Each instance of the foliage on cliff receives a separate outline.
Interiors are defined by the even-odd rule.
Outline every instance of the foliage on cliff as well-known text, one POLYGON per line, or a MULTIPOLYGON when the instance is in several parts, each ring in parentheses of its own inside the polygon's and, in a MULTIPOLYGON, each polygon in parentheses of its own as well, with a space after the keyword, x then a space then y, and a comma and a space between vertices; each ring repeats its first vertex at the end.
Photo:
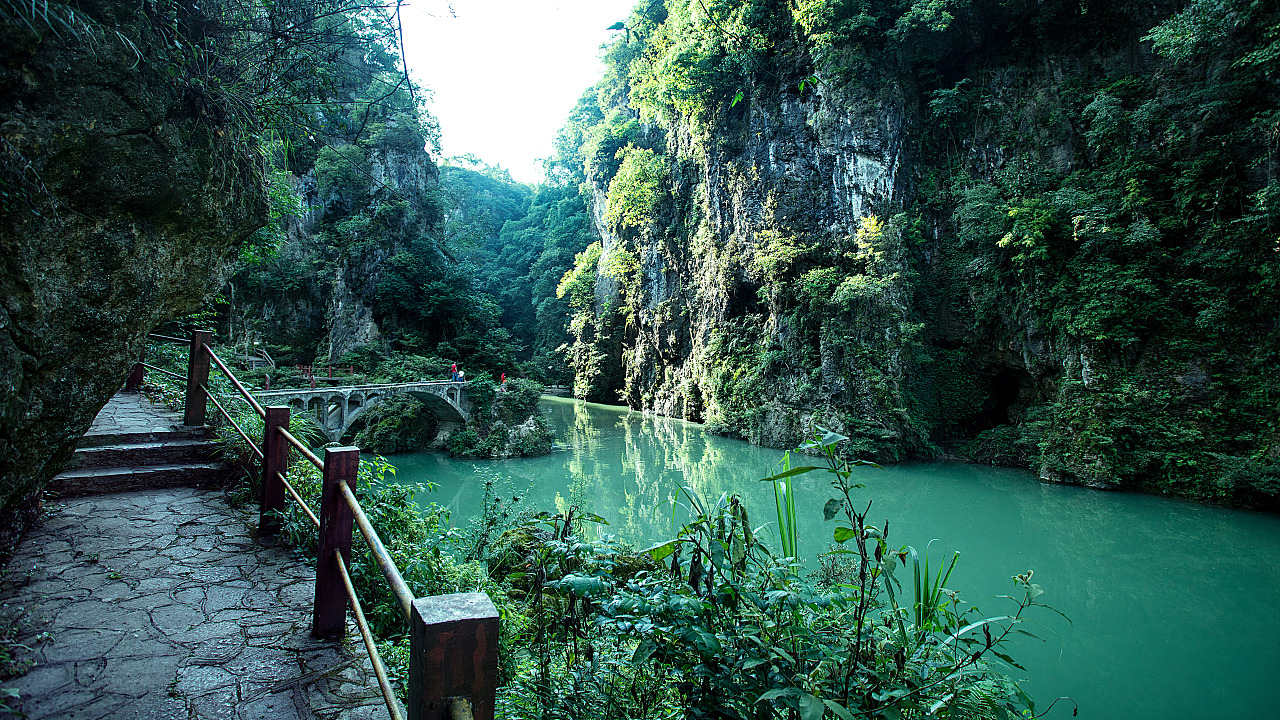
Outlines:
POLYGON ((484 378, 472 381, 468 389, 468 396, 472 404, 471 418, 465 427, 453 433, 445 445, 451 455, 475 458, 531 457, 549 453, 555 440, 555 431, 538 406, 538 400, 545 388, 540 383, 523 379, 511 379, 499 386, 484 378))
POLYGON ((1221 502, 1272 505, 1280 498, 1280 397, 1268 374, 1278 358, 1278 125, 1276 7, 1244 0, 1205 0, 1150 5, 1016 0, 729 2, 721 0, 641 1, 605 54, 609 71, 561 133, 606 225, 599 254, 580 258, 561 286, 574 305, 572 352, 580 396, 621 396, 631 404, 700 420, 761 443, 792 444, 813 416, 842 428, 860 453, 889 457, 948 452, 1039 469, 1043 477, 1170 493, 1221 502))
POLYGON ((388 399, 368 409, 361 418, 363 426, 355 435, 353 444, 363 450, 384 455, 405 452, 426 451, 437 436, 438 422, 433 413, 420 401, 411 396, 399 395, 388 399))
POLYGON ((323 88, 310 99, 314 120, 282 124, 270 138, 274 161, 303 198, 302 212, 282 224, 278 251, 243 267, 225 296, 221 316, 230 338, 248 348, 250 342, 263 342, 279 361, 304 364, 361 361, 361 371, 377 374, 415 357, 463 363, 471 372, 512 370, 520 347, 501 325, 501 308, 484 287, 471 256, 508 220, 525 216, 529 191, 501 177, 490 177, 459 167, 437 168, 428 151, 439 144, 435 122, 404 77, 397 46, 356 21, 329 28, 334 34, 359 38, 367 45, 358 55, 338 54, 323 66, 323 88))

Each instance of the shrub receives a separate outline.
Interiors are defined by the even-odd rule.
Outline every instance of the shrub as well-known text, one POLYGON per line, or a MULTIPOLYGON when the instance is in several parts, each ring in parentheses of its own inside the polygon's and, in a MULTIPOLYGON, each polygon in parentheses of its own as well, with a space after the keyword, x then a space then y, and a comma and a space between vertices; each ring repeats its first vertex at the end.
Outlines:
POLYGON ((452 456, 476 458, 528 456, 542 455, 551 451, 556 435, 538 407, 538 401, 545 388, 542 384, 526 379, 512 379, 497 387, 485 377, 472 382, 468 391, 472 404, 472 417, 467 427, 452 434, 445 445, 452 456))
POLYGON ((428 449, 436 436, 439 423, 433 412, 417 399, 407 395, 398 395, 387 399, 365 411, 361 419, 365 424, 355 436, 354 444, 360 448, 381 454, 420 451, 428 449))

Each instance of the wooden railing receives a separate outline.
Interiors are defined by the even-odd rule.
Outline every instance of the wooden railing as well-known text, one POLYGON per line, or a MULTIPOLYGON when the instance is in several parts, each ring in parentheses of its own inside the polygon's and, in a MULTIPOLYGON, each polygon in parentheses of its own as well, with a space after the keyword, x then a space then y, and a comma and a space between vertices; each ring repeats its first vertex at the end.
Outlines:
POLYGON ((287 500, 294 500, 317 529, 319 537, 311 634, 319 638, 336 638, 345 632, 347 607, 351 610, 371 661, 380 690, 393 720, 404 720, 349 575, 353 530, 359 529, 411 628, 408 686, 408 714, 409 720, 472 719, 493 720, 495 707, 499 621, 496 609, 487 594, 473 593, 415 598, 359 503, 356 487, 360 450, 354 447, 325 447, 323 460, 289 431, 290 408, 261 406, 210 346, 211 332, 195 331, 189 341, 158 335, 149 336, 154 340, 190 344, 187 377, 143 363, 137 365, 126 387, 141 387, 145 367, 186 381, 184 425, 204 425, 209 401, 248 444, 261 463, 262 481, 259 536, 269 536, 279 532, 287 500), (224 374, 236 391, 264 421, 262 442, 256 444, 208 388, 211 363, 224 374), (291 450, 296 450, 322 473, 320 514, 317 518, 287 479, 291 450))
POLYGON ((317 368, 310 366, 295 365, 294 369, 305 377, 311 378, 315 376, 315 372, 321 370, 327 371, 327 378, 334 378, 334 371, 337 370, 341 375, 344 371, 347 376, 354 375, 354 366, 327 366, 324 368, 317 368))

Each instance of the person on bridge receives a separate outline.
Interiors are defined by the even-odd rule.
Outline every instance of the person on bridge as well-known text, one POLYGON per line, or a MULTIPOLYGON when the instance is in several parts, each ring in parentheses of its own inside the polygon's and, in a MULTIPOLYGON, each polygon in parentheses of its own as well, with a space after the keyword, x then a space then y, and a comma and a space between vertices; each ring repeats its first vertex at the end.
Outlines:
POLYGON ((465 382, 465 374, 464 372, 460 370, 457 374, 457 376, 456 380, 459 382, 465 382))
POLYGON ((450 381, 457 381, 459 376, 458 368, 456 363, 453 363, 451 367, 450 376, 450 381))

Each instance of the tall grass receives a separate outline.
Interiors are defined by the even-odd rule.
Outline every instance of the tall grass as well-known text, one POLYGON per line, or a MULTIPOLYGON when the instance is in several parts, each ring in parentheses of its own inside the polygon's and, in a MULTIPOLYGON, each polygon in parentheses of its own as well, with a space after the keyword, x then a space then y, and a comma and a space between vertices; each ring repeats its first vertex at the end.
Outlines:
POLYGON ((794 564, 798 564, 800 560, 798 541, 798 526, 796 518, 794 477, 818 468, 810 466, 792 468, 791 463, 791 454, 788 450, 781 461, 782 471, 762 480, 771 483, 773 487, 778 534, 783 557, 791 558, 794 564))

